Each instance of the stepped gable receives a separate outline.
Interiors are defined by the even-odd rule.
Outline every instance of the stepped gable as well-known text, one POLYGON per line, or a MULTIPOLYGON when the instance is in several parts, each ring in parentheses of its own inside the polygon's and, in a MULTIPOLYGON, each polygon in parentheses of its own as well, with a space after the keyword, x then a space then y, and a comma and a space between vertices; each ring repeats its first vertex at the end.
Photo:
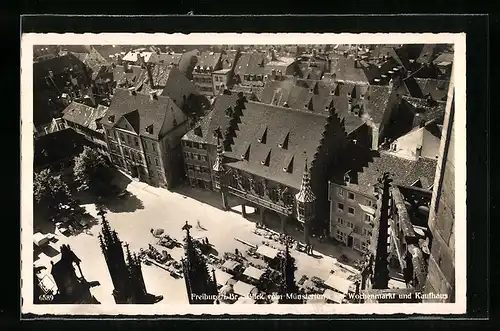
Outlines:
POLYGON ((224 153, 228 157, 233 158, 236 162, 228 163, 227 166, 238 169, 299 189, 301 184, 305 160, 308 159, 308 167, 312 168, 316 154, 321 144, 324 134, 324 129, 328 122, 328 117, 305 111, 292 109, 253 102, 247 102, 242 112, 241 121, 238 126, 231 151, 224 153), (265 123, 262 119, 266 119, 265 123))

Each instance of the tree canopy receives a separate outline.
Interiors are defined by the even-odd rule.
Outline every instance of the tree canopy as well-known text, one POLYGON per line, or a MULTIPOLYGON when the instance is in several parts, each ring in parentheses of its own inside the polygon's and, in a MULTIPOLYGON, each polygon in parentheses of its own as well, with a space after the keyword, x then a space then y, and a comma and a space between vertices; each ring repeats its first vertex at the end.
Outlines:
POLYGON ((48 209, 49 213, 54 214, 60 211, 62 205, 68 205, 72 203, 70 191, 66 183, 62 179, 60 175, 52 175, 50 169, 46 169, 34 174, 34 196, 35 202, 44 208, 48 209))
POLYGON ((73 174, 76 182, 80 185, 78 189, 81 191, 84 190, 89 190, 97 194, 102 195, 108 193, 112 185, 111 182, 113 178, 113 171, 112 166, 109 161, 96 150, 89 147, 85 146, 83 152, 75 158, 75 162, 73 170, 73 174))

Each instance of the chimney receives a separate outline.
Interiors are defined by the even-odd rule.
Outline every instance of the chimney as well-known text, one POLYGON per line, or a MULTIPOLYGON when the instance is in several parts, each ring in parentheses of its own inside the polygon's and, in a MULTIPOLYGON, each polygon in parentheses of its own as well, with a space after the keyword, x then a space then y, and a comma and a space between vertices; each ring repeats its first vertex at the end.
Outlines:
POLYGON ((276 56, 275 50, 273 48, 271 51, 271 59, 272 61, 276 61, 278 60, 276 56))
POLYGON ((124 61, 123 64, 123 69, 125 73, 129 72, 129 65, 127 61, 124 61))
POLYGON ((139 65, 143 68, 147 67, 146 66, 146 64, 144 58, 141 54, 137 54, 137 61, 139 65))
POLYGON ((359 60, 357 57, 354 61, 354 66, 355 68, 359 68, 359 60))

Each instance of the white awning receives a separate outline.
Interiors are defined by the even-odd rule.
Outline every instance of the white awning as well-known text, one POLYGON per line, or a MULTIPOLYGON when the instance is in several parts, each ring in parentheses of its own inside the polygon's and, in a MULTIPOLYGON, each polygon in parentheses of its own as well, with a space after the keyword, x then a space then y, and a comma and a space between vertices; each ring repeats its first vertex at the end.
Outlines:
POLYGON ((329 289, 326 289, 323 295, 326 300, 332 301, 336 303, 341 304, 344 298, 345 298, 345 294, 339 293, 329 289))
POLYGON ((346 279, 338 276, 332 273, 325 283, 326 285, 339 291, 342 293, 347 294, 349 291, 350 286, 354 283, 353 282, 346 279))
POLYGON ((243 274, 244 275, 257 280, 261 280, 260 279, 264 273, 264 271, 256 268, 252 266, 250 266, 246 268, 243 274))
POLYGON ((48 239, 46 236, 39 232, 38 232, 34 234, 33 238, 33 242, 38 246, 42 246, 48 243, 49 240, 48 239))
POLYGON ((256 252, 256 253, 272 259, 276 258, 278 252, 279 251, 271 247, 264 245, 260 245, 262 246, 259 246, 256 252))
POLYGON ((255 294, 258 291, 256 287, 252 285, 245 283, 241 281, 239 281, 233 285, 234 293, 235 293, 241 296, 247 296, 255 294))
POLYGON ((226 285, 226 284, 230 278, 231 279, 233 277, 232 275, 219 269, 215 269, 215 273, 217 284, 222 285, 226 285))

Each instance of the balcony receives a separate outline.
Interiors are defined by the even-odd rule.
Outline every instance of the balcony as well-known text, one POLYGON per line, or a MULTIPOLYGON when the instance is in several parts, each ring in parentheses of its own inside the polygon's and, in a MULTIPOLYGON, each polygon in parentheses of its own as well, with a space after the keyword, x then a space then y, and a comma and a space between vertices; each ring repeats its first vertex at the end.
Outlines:
MULTIPOLYGON (((289 216, 293 214, 293 207, 287 207, 276 204, 267 200, 254 195, 229 186, 228 189, 229 193, 248 201, 281 214, 289 216)), ((218 188, 218 185, 215 186, 218 188)))

